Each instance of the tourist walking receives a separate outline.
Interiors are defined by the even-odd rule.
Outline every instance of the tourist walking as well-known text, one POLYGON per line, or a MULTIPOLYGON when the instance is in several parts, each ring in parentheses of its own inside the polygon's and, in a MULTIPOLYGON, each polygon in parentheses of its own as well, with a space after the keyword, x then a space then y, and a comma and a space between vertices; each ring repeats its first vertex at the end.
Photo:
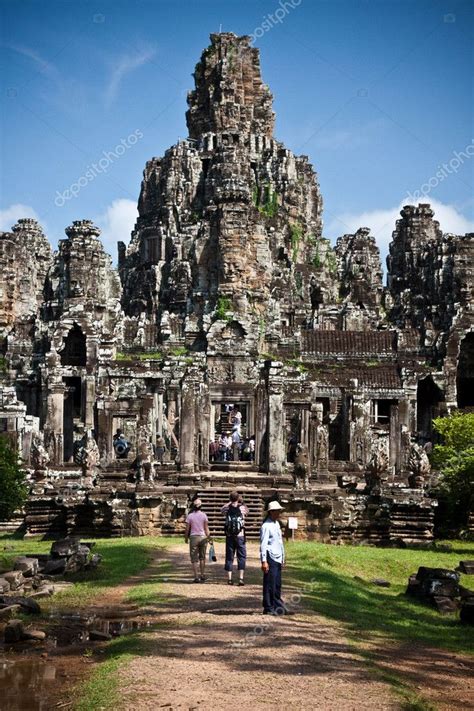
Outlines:
POLYGON ((222 507, 222 511, 225 515, 226 552, 225 565, 225 570, 228 574, 228 584, 233 585, 232 574, 234 557, 237 556, 237 565, 239 573, 239 586, 244 586, 244 574, 246 563, 245 517, 248 515, 248 508, 243 503, 242 498, 237 491, 231 491, 229 498, 229 502, 222 507))
POLYGON ((195 499, 193 503, 193 508, 186 518, 186 523, 185 542, 189 544, 190 556, 194 574, 194 583, 205 582, 205 573, 207 542, 211 542, 209 530, 208 517, 201 509, 202 503, 200 499, 195 499))
POLYGON ((283 508, 278 501, 271 501, 267 508, 267 515, 261 527, 260 536, 260 556, 263 575, 263 613, 276 616, 286 614, 290 614, 281 597, 282 570, 285 560, 285 554, 281 529, 279 521, 280 515, 283 508))

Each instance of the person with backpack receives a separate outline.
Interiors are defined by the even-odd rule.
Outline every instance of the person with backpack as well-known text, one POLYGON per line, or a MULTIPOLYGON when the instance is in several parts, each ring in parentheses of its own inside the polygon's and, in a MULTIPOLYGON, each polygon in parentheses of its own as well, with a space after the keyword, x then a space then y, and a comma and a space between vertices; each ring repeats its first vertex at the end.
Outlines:
POLYGON ((230 499, 228 503, 223 506, 222 511, 225 515, 225 521, 224 526, 226 538, 226 551, 225 570, 228 574, 228 584, 233 586, 232 576, 234 556, 237 556, 237 563, 239 574, 239 586, 244 586, 244 574, 246 563, 245 517, 248 515, 248 508, 243 503, 242 499, 237 491, 233 491, 230 495, 230 499))

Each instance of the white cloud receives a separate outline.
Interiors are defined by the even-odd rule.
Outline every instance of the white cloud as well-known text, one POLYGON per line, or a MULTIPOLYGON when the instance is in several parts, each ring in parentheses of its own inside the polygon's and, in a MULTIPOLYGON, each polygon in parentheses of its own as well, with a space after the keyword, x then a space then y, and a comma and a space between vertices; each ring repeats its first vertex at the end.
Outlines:
MULTIPOLYGON (((19 203, 11 205, 5 209, 0 211, 0 231, 11 231, 12 226, 21 218, 32 218, 37 220, 41 225, 41 222, 36 212, 32 207, 19 203)), ((45 230, 45 225, 42 223, 43 230, 45 230)))
MULTIPOLYGON (((380 249, 383 265, 388 251, 388 247, 392 237, 392 233, 395 228, 396 220, 400 218, 400 210, 408 202, 404 200, 398 206, 382 210, 367 211, 359 213, 342 213, 332 217, 324 231, 324 235, 333 239, 345 233, 353 233, 360 227, 369 227, 380 249)), ((467 219, 455 206, 443 203, 428 197, 424 202, 429 202, 435 214, 434 219, 438 221, 443 232, 448 233, 463 234, 474 231, 474 221, 467 219)))
POLYGON ((133 230, 138 214, 136 202, 128 199, 116 199, 106 209, 104 213, 95 219, 95 223, 101 228, 101 238, 105 251, 111 255, 115 264, 117 261, 117 242, 122 241, 129 245, 131 231, 133 230))
POLYGON ((152 47, 144 47, 142 50, 132 55, 128 54, 121 57, 114 65, 112 73, 105 91, 106 105, 110 107, 117 95, 122 81, 126 75, 150 61, 157 51, 152 47))
POLYGON ((51 79, 56 82, 60 81, 59 73, 55 65, 42 57, 35 49, 23 45, 7 44, 6 47, 19 54, 33 61, 39 71, 51 79))

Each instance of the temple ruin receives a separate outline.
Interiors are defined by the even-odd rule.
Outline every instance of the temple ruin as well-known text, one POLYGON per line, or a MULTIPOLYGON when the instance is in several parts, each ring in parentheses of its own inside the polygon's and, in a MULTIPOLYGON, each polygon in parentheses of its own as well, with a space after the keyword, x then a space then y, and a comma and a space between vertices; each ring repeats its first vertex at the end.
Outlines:
POLYGON ((298 535, 333 542, 368 541, 378 543, 427 540, 432 536, 435 501, 429 496, 430 470, 427 454, 433 440, 432 417, 474 405, 473 235, 444 234, 428 203, 404 207, 393 232, 384 287, 379 250, 367 226, 339 238, 334 248, 322 232, 322 199, 317 177, 306 156, 296 156, 273 136, 272 94, 261 78, 259 54, 247 37, 216 33, 194 69, 195 89, 188 94, 188 137, 146 163, 138 205, 139 215, 129 244, 118 243, 118 271, 101 245, 99 229, 89 220, 74 221, 54 253, 38 222, 24 218, 0 236, 0 431, 20 448, 32 487, 24 518, 28 535, 133 535, 181 532, 188 503, 199 491, 216 533, 221 531, 218 509, 230 488, 238 487, 252 506, 249 535, 256 531, 264 500, 276 492, 298 524, 298 535))

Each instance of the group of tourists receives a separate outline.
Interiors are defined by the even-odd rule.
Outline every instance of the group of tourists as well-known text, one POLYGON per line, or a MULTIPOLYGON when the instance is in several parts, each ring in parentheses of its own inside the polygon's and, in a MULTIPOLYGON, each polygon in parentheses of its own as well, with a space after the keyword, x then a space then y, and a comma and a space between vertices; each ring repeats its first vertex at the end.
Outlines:
MULTIPOLYGON (((263 614, 278 616, 291 613, 281 598, 282 571, 285 561, 285 555, 282 532, 279 520, 283 508, 278 501, 270 501, 267 506, 266 513, 260 532, 260 561, 263 574, 263 614)), ((238 586, 245 585, 244 578, 247 556, 245 526, 245 520, 249 512, 240 494, 236 491, 231 491, 228 502, 221 509, 223 517, 226 544, 224 568, 227 574, 227 585, 234 585, 233 575, 234 559, 237 558, 238 586)), ((204 583, 206 579, 206 557, 208 543, 213 544, 209 529, 208 517, 202 510, 202 501, 197 497, 186 520, 185 542, 189 544, 190 556, 193 569, 195 583, 204 583)))
POLYGON ((242 413, 238 405, 225 405, 225 411, 220 416, 221 435, 216 439, 211 439, 209 443, 209 457, 211 462, 249 461, 253 461, 255 457, 255 435, 247 437, 243 435, 242 430, 243 422, 242 417, 242 413))
POLYGON ((209 447, 209 456, 211 462, 242 461, 254 461, 255 455, 255 436, 253 435, 249 438, 244 438, 237 429, 232 432, 223 432, 218 440, 211 440, 209 447))

